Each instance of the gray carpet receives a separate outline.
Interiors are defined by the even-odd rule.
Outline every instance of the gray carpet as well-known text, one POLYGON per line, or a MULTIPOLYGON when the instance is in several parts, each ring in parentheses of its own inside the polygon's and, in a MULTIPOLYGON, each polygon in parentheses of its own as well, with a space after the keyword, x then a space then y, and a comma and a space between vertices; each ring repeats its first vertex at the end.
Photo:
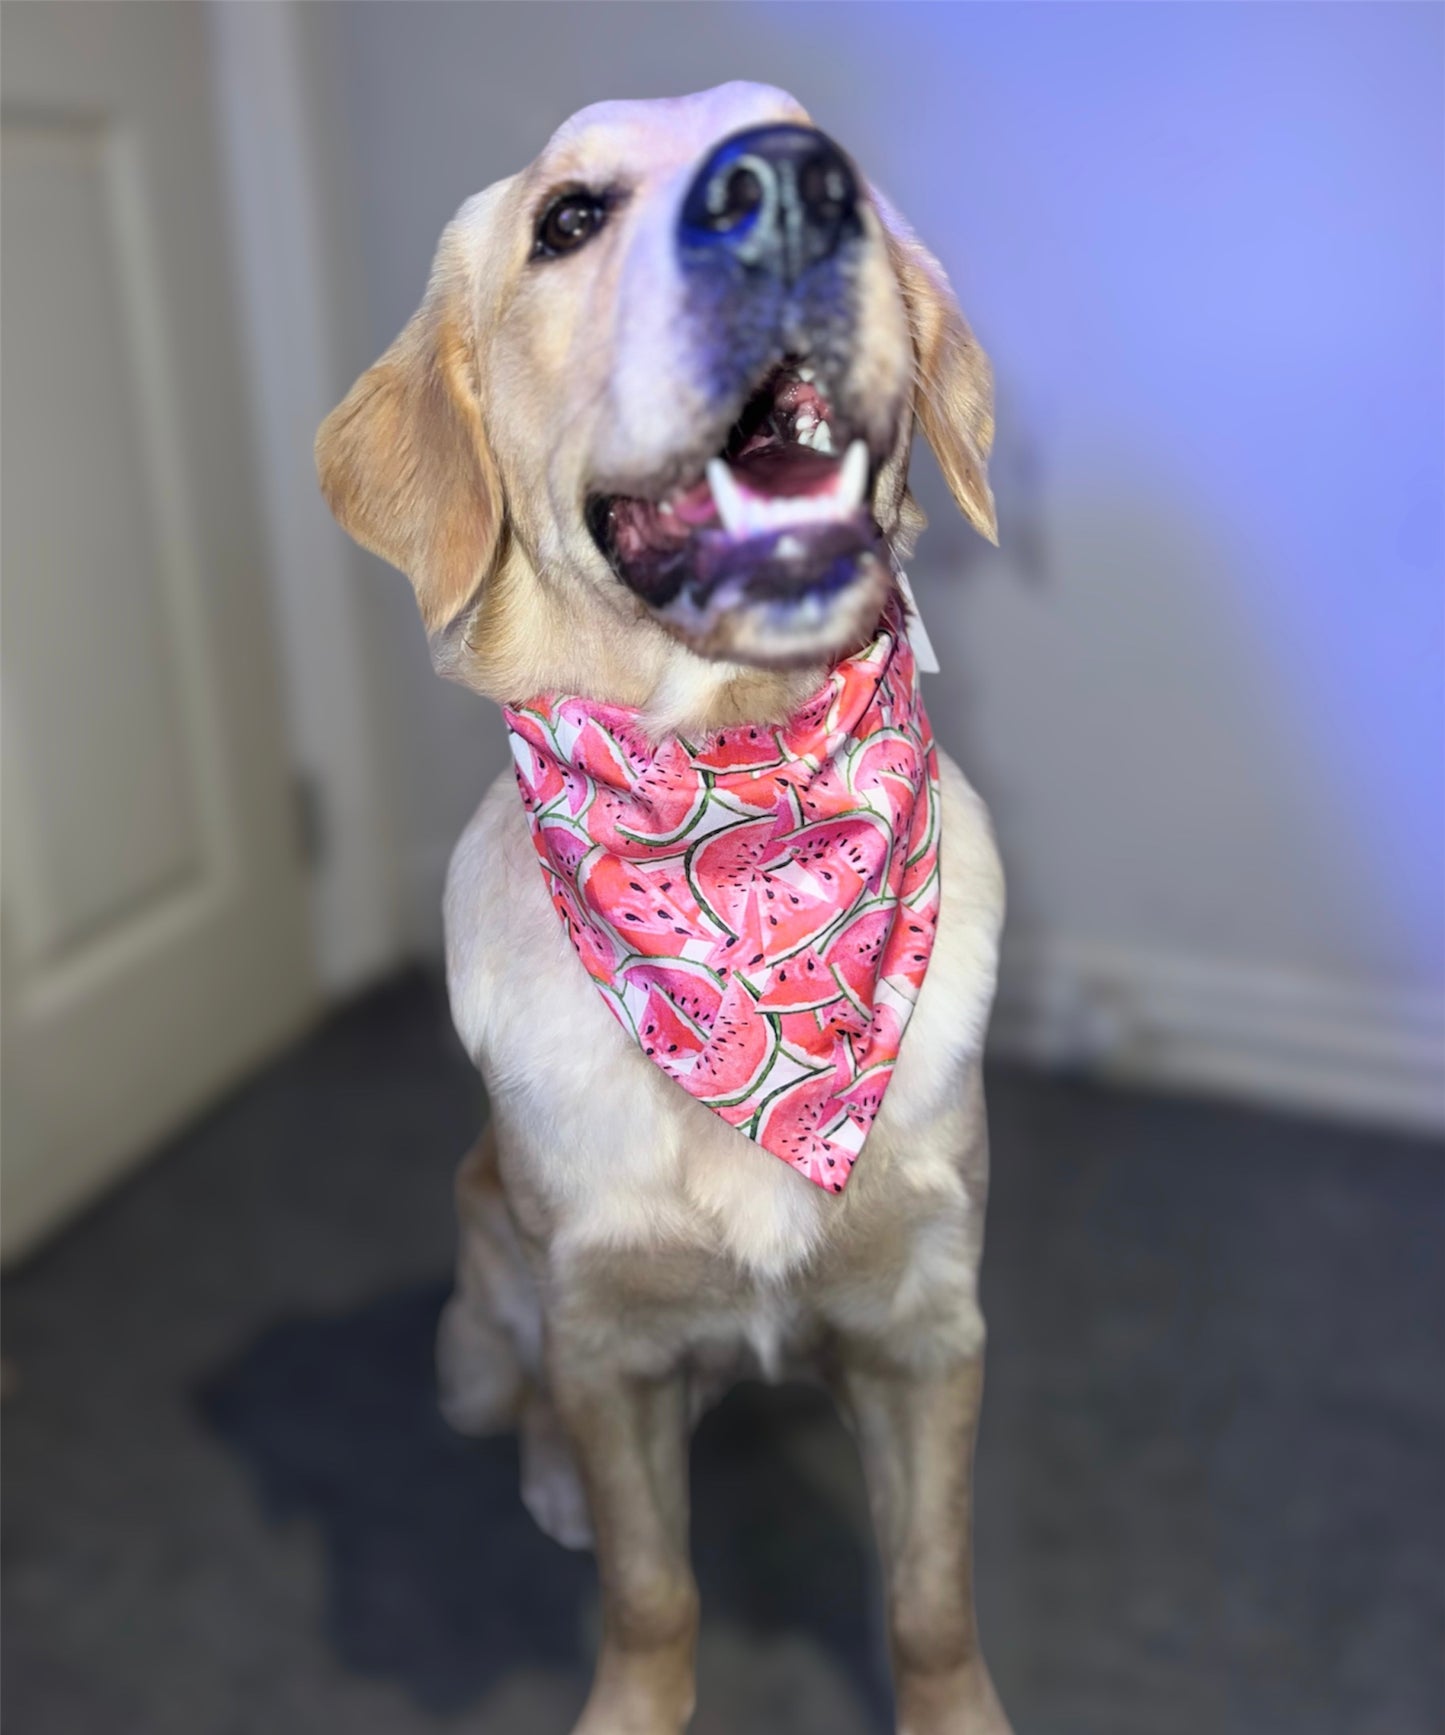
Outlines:
MULTIPOLYGON (((434 1415, 429 1352, 452 1246, 450 1170, 475 1130, 481 1103, 433 985, 417 977, 370 996, 249 1087, 5 1284, 4 1344, 18 1382, 4 1409, 4 1683, 6 1735, 564 1734, 583 1694, 597 1611, 592 1566, 541 1539, 518 1505, 513 1444, 457 1440, 434 1415)), ((991 1372, 979 1466, 979 1599, 993 1670, 1022 1735, 1436 1735, 1445 1725, 1440 1641, 1445 1634, 1445 1150, 1427 1144, 999 1070, 990 1081, 996 1169, 985 1285, 991 1372)), ((889 1728, 877 1576, 851 1444, 812 1393, 744 1387, 703 1424, 694 1452, 695 1548, 705 1602, 698 1735, 866 1735, 889 1728)))

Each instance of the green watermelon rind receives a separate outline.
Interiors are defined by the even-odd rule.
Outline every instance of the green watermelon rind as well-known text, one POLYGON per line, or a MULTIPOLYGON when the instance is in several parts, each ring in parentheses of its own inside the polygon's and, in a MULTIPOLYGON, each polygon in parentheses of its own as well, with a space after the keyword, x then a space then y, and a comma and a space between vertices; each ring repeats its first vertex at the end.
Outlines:
POLYGON ((689 847, 685 853, 683 867, 685 876, 700 910, 725 934, 737 938, 736 932, 722 917, 706 894, 695 872, 695 862, 699 853, 713 843, 744 827, 756 827, 775 822, 768 816, 755 815, 709 833, 689 847))
MULTIPOLYGON (((621 777, 623 788, 635 781, 637 768, 631 758, 619 744, 609 729, 598 723, 596 730, 605 751, 621 777)), ((595 781, 597 774, 583 770, 582 774, 595 781)))
POLYGON ((901 905, 916 914, 924 902, 929 901, 925 896, 940 887, 940 870, 939 863, 935 861, 928 874, 920 884, 910 890, 907 896, 900 899, 901 905))
POLYGON ((839 1101, 845 1101, 864 1083, 881 1074, 892 1074, 896 1066, 896 1058, 875 1062, 859 1071, 842 1090, 837 1093, 839 1101))
MULTIPOLYGON (((760 1139, 763 1121, 769 1108, 782 1096, 792 1089, 802 1084, 808 1076, 824 1077, 833 1069, 825 1066, 812 1069, 776 1089, 759 1103, 756 1111, 747 1124, 748 1136, 756 1141, 760 1139)), ((846 1113, 840 1113, 829 1124, 831 1130, 841 1126, 848 1118, 846 1113)), ((819 1131, 816 1135, 826 1142, 829 1134, 819 1131)))
POLYGON ((752 1074, 744 1087, 731 1090, 724 1094, 699 1095, 696 1099, 711 1108, 718 1108, 738 1106, 747 1101, 760 1087, 777 1060, 781 1047, 778 1029, 766 1016, 763 1021, 769 1025, 772 1039, 759 1069, 752 1074))
POLYGON ((640 965, 661 970, 676 970, 685 974, 696 974, 704 976, 721 992, 725 991, 726 984, 722 976, 708 965, 700 961, 686 958, 651 955, 633 950, 625 954, 617 968, 617 975, 624 976, 629 968, 640 965))
POLYGON ((709 1040, 709 1033, 705 1030, 688 1014, 679 1006, 673 998, 654 983, 648 990, 649 998, 655 994, 698 1039, 700 1048, 705 1048, 709 1040))
POLYGON ((829 969, 837 984, 842 996, 863 1018, 868 1019, 872 1016, 871 1008, 864 1005, 852 991, 836 964, 830 964, 829 969))
POLYGON ((700 771, 693 800, 683 823, 666 831, 648 832, 637 831, 620 823, 615 826, 616 833, 632 842, 659 848, 679 842, 693 830, 706 807, 712 791, 712 781, 709 773, 700 771))
POLYGON ((921 798, 927 801, 928 823, 924 838, 917 848, 905 860, 905 868, 912 866, 924 857, 936 843, 938 838, 940 801, 938 788, 931 774, 925 777, 925 787, 921 792, 921 798))
POLYGON ((587 787, 587 797, 574 814, 568 802, 565 788, 544 808, 537 811, 534 819, 539 826, 543 820, 550 819, 564 820, 585 831, 582 822, 596 798, 596 785, 590 777, 584 776, 587 787))
MULTIPOLYGON (((616 976, 619 981, 629 981, 629 970, 639 966, 661 973, 674 972, 684 975, 696 975, 704 978, 717 991, 720 1001, 726 990, 726 985, 719 974, 699 961, 648 954, 631 951, 617 965, 616 976)), ((707 1040, 707 1035, 677 1003, 673 995, 654 982, 648 986, 661 992, 683 1018, 707 1040)))
POLYGON ((916 755, 920 749, 917 739, 906 731, 896 727, 886 727, 853 744, 845 760, 845 783, 849 791, 856 799, 859 795, 855 781, 857 767, 868 752, 884 742, 896 740, 902 742, 916 755))
MULTIPOLYGON (((550 718, 538 711, 526 706, 512 707, 516 715, 527 718, 538 725, 541 732, 551 744, 553 750, 559 760, 566 764, 566 756, 559 745, 553 724, 550 718)), ((526 737, 522 735, 524 742, 526 737)))
POLYGON ((866 898, 862 903, 847 906, 838 912, 825 927, 788 950, 769 954, 767 960, 769 964, 786 963, 811 945, 821 952, 836 938, 838 932, 855 916, 884 902, 881 898, 866 898))

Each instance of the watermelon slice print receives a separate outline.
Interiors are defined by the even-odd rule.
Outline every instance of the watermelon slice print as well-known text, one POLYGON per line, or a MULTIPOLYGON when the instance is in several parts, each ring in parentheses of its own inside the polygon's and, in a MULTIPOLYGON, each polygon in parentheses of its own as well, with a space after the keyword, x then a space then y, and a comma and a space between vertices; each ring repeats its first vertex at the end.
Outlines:
POLYGON ((775 731, 763 728, 739 727, 719 731, 706 748, 692 755, 692 764, 699 768, 725 775, 773 768, 783 764, 785 755, 775 731))
POLYGON ((937 763, 911 654, 892 613, 872 646, 842 664, 784 726, 727 728, 695 746, 678 737, 652 744, 634 712, 572 696, 543 697, 507 711, 519 787, 542 870, 565 935, 612 1012, 649 1060, 728 1123, 829 1192, 840 1192, 880 1109, 932 948, 939 895, 937 763))
POLYGON ((738 967, 753 968, 769 954, 784 955, 810 943, 834 922, 838 912, 827 883, 821 880, 812 887, 780 871, 769 871, 769 863, 779 870, 786 866, 786 853, 781 855, 777 846, 778 820, 770 816, 735 824, 704 839, 688 853, 685 873, 698 903, 726 933, 747 939, 751 945, 739 947, 738 967))
POLYGON ((687 1080, 688 1091, 715 1108, 747 1104, 771 1068, 778 1049, 778 1034, 770 1022, 759 1012, 746 991, 734 983, 714 1021, 707 1046, 698 1057, 687 1080))
POLYGON ((646 993, 654 988, 661 991, 682 1014, 705 1032, 710 1031, 721 1007, 724 993, 723 983, 717 973, 702 964, 679 958, 642 957, 629 960, 620 966, 618 973, 626 987, 646 993))
POLYGON ((691 1069, 708 1042, 708 1034, 689 1018, 659 989, 653 987, 648 993, 643 1013, 637 1024, 637 1034, 644 1053, 666 1071, 675 1075, 685 1074, 691 1069))
POLYGON ((838 1102, 832 1074, 804 1078, 773 1095, 760 1116, 757 1141, 819 1185, 832 1192, 842 1192, 861 1142, 857 1125, 838 1102))
MULTIPOLYGON (((592 847, 574 876, 585 905, 593 911, 604 911, 603 924, 617 939, 624 950, 662 957, 679 956, 679 945, 694 937, 689 909, 651 875, 599 847, 592 847)), ((678 877, 672 884, 686 883, 678 877)))

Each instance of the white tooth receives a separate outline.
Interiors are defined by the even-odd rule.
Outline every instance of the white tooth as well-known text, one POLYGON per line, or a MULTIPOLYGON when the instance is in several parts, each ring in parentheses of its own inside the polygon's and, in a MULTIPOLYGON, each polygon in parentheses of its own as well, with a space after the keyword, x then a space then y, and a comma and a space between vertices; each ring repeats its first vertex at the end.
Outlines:
POLYGON ((816 370, 810 366, 801 366, 795 370, 797 378, 804 383, 813 383, 816 378, 816 370))
POLYGON ((725 528, 729 533, 737 534, 746 530, 750 514, 748 505, 726 462, 715 457, 706 465, 706 475, 716 508, 725 528))
POLYGON ((674 515, 674 508, 670 501, 664 500, 661 504, 659 508, 661 515, 668 516, 674 515))
POLYGON ((831 431, 825 420, 817 425, 812 442, 813 449, 826 455, 832 455, 835 450, 831 435, 831 431))
POLYGON ((775 553, 780 557, 786 559, 798 558, 803 552, 803 545, 800 539, 790 534, 786 534, 779 538, 775 548, 775 553))
POLYGON ((868 464, 868 454, 865 442, 859 438, 850 444, 842 462, 835 498, 839 506, 846 510, 853 510, 862 503, 867 480, 868 464))

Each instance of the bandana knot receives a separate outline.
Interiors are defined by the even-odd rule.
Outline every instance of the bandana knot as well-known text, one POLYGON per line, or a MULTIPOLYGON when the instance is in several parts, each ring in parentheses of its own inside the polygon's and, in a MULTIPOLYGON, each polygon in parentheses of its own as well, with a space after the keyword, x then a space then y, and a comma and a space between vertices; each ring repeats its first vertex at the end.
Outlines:
POLYGON ((638 711, 568 696, 546 696, 505 711, 517 777, 547 888, 571 944, 610 1010, 648 1058, 691 1095, 819 1186, 841 1193, 882 1102, 931 953, 938 909, 939 768, 913 656, 899 622, 892 615, 870 646, 837 665, 817 693, 781 727, 741 726, 721 730, 695 745, 679 736, 652 743, 640 729, 638 711))

